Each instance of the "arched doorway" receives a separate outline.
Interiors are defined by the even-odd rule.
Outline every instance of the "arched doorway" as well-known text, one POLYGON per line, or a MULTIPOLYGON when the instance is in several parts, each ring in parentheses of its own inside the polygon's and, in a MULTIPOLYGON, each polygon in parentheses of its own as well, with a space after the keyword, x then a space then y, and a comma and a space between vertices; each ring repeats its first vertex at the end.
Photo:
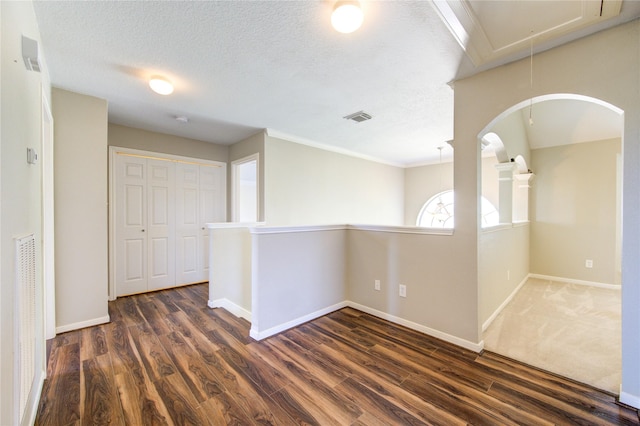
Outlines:
MULTIPOLYGON (((560 94, 543 96, 515 105, 496 117, 479 135, 482 146, 496 146, 494 164, 500 171, 500 194, 502 198, 508 176, 513 176, 513 192, 522 185, 516 177, 530 166, 535 174, 535 185, 529 191, 531 205, 529 221, 521 224, 514 219, 511 224, 490 235, 479 234, 479 278, 480 310, 485 348, 519 360, 593 385, 615 393, 619 390, 621 364, 620 311, 621 217, 621 182, 623 111, 608 103, 581 95, 560 94), (491 267, 508 269, 506 275, 482 273, 491 267), (489 247, 505 254, 487 253, 489 247)), ((484 148, 482 167, 492 167, 484 148)))

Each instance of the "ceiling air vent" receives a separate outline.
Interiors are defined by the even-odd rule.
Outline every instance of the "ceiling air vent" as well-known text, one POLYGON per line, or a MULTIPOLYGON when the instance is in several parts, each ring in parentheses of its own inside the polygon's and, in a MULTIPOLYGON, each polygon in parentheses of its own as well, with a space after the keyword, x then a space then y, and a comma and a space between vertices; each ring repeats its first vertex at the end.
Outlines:
POLYGON ((372 118, 372 116, 368 114, 363 111, 361 111, 348 115, 344 117, 345 119, 352 120, 358 122, 362 122, 368 120, 372 118))

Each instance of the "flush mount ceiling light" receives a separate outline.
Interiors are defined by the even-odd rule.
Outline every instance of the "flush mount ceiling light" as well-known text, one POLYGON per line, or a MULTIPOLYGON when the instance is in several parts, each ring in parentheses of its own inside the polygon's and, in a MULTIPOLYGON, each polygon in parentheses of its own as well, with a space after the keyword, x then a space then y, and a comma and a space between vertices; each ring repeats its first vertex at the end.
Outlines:
POLYGON ((155 76, 150 79, 149 84, 150 88, 155 92, 162 95, 168 95, 172 93, 174 89, 173 84, 163 77, 155 76))
POLYGON ((359 28, 363 21, 363 13, 359 1, 351 0, 342 0, 336 2, 334 8, 331 18, 331 22, 333 26, 338 32, 345 33, 349 33, 353 32, 359 28))

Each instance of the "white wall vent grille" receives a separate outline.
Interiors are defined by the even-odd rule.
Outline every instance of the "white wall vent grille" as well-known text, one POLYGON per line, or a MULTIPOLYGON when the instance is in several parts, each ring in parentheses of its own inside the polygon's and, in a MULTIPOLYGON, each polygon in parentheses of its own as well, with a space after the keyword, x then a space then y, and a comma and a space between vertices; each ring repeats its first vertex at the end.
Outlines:
POLYGON ((18 420, 24 417, 26 406, 35 381, 36 317, 36 250, 34 234, 16 239, 15 255, 16 269, 16 286, 15 291, 17 303, 16 310, 16 328, 17 334, 15 339, 17 348, 15 361, 16 367, 15 372, 16 378, 15 383, 16 391, 14 395, 19 398, 18 413, 18 420))
POLYGON ((342 117, 348 120, 352 120, 357 122, 361 122, 366 121, 372 118, 373 117, 369 114, 363 111, 361 111, 342 117))

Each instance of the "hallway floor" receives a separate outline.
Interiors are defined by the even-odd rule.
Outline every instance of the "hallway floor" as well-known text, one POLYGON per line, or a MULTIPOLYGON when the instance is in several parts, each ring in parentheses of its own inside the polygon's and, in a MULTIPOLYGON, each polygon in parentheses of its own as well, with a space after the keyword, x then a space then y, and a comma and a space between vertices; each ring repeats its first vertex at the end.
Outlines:
POLYGON ((621 379, 621 299, 620 290, 610 289, 530 278, 484 333, 485 349, 581 382, 618 395, 621 379))

